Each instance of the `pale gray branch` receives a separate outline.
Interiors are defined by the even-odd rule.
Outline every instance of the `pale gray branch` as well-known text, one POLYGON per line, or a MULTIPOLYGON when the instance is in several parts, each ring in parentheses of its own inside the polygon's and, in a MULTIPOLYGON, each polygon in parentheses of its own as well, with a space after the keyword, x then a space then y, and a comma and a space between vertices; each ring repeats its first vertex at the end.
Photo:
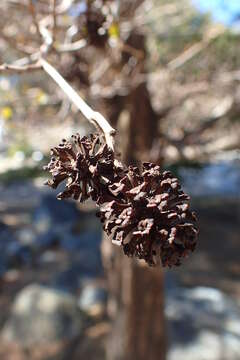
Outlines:
POLYGON ((79 40, 75 42, 71 43, 60 44, 55 46, 56 51, 61 52, 74 52, 79 50, 85 47, 87 43, 86 40, 82 39, 79 40))
POLYGON ((42 59, 40 60, 42 67, 45 71, 58 85, 65 93, 71 101, 92 124, 103 132, 107 144, 113 151, 114 147, 114 136, 116 131, 111 126, 102 114, 93 110, 79 95, 69 84, 60 74, 56 69, 45 60, 42 59))
POLYGON ((38 70, 42 68, 40 61, 36 62, 37 63, 21 66, 10 64, 4 64, 0 65, 0 73, 6 72, 19 73, 30 71, 38 70))

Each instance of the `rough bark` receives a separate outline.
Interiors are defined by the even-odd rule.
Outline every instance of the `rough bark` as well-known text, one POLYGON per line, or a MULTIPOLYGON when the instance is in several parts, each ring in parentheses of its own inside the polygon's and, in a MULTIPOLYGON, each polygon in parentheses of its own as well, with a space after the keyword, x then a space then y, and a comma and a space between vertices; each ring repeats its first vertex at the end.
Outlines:
MULTIPOLYGON (((106 270, 110 295, 109 296, 109 313, 112 320, 112 329, 107 346, 107 360, 165 360, 166 356, 166 344, 164 314, 164 304, 163 273, 161 268, 150 268, 137 261, 124 256, 121 249, 111 245, 110 240, 104 236, 102 247, 103 260, 106 270)), ((125 100, 124 109, 118 125, 121 142, 121 151, 124 162, 130 164, 137 163, 143 161, 149 160, 150 151, 158 134, 158 127, 157 116, 152 107, 149 94, 146 83, 141 83, 133 89, 125 100)), ((142 47, 144 43, 141 38, 142 47)))
POLYGON ((110 287, 109 310, 112 320, 112 330, 107 345, 107 360, 130 360, 134 359, 139 360, 164 360, 166 354, 165 323, 163 309, 164 304, 163 289, 163 272, 158 268, 149 268, 139 263, 125 257, 120 253, 120 249, 116 249, 114 263, 108 278, 110 287))

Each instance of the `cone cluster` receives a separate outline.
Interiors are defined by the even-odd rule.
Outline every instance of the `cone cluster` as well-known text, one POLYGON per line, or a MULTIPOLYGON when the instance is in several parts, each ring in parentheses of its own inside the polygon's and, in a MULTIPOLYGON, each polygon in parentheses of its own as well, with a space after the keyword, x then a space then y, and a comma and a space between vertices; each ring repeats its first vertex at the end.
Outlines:
POLYGON ((195 249, 198 233, 195 214, 189 210, 189 196, 184 193, 178 180, 170 171, 161 172, 160 167, 151 163, 143 163, 141 172, 136 166, 125 168, 115 160, 113 151, 106 146, 101 144, 100 138, 96 135, 81 138, 77 135, 72 137, 72 143, 64 140, 60 145, 52 149, 52 157, 49 164, 44 168, 51 173, 52 179, 46 183, 53 188, 57 188, 60 183, 65 182, 65 190, 58 195, 58 199, 72 198, 81 202, 90 198, 96 202, 99 207, 98 215, 102 223, 104 231, 111 237, 113 243, 122 246, 124 253, 128 256, 145 260, 149 266, 153 266, 160 263, 164 266, 177 266, 181 264, 181 259, 187 256, 195 249))

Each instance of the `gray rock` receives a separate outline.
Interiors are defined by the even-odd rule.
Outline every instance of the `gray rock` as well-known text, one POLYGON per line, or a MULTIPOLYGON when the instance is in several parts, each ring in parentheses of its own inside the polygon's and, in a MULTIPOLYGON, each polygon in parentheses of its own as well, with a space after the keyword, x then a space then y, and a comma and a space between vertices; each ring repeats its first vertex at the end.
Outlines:
POLYGON ((74 258, 68 268, 58 274, 54 280, 53 279, 52 285, 56 288, 61 289, 65 291, 74 292, 78 291, 81 287, 82 279, 87 278, 95 278, 98 276, 102 275, 103 271, 101 260, 101 255, 99 250, 97 251, 87 249, 83 249, 75 254, 74 258))
POLYGON ((99 249, 102 235, 101 231, 92 231, 91 228, 87 229, 89 230, 76 235, 70 234, 72 233, 67 233, 62 236, 61 242, 61 246, 68 251, 72 251, 74 252, 83 249, 90 249, 94 251, 98 251, 96 250, 99 249))
POLYGON ((39 234, 36 238, 36 249, 43 250, 58 246, 60 241, 59 238, 60 238, 56 231, 52 230, 50 230, 45 233, 39 234))
POLYGON ((13 233, 9 227, 0 221, 0 252, 1 254, 5 252, 7 247, 9 243, 9 242, 16 241, 15 235, 13 233))
POLYGON ((107 293, 106 289, 101 286, 98 285, 93 283, 87 283, 83 288, 78 301, 78 304, 81 310, 85 311, 87 314, 92 315, 98 315, 103 314, 106 306, 107 297, 107 293))
POLYGON ((62 226, 73 222, 78 220, 79 216, 79 213, 74 202, 67 201, 59 202, 56 198, 55 194, 45 194, 41 199, 41 203, 39 207, 35 209, 33 216, 33 222, 36 227, 40 232, 44 232, 50 229, 51 226, 54 225, 62 226))
POLYGON ((32 259, 32 250, 31 246, 23 245, 17 241, 11 241, 13 242, 9 243, 5 253, 5 257, 7 262, 8 268, 16 268, 20 267, 25 264, 30 264, 32 259))
POLYGON ((15 235, 20 244, 32 247, 36 246, 35 245, 35 239, 36 235, 34 231, 29 227, 24 227, 17 231, 15 235))
POLYGON ((168 320, 169 334, 169 349, 168 360, 240 360, 240 307, 236 302, 217 289, 204 287, 198 287, 191 289, 186 289, 178 287, 167 290, 166 307, 165 311, 168 320))
POLYGON ((225 197, 230 197, 234 196, 239 198, 240 172, 240 165, 238 161, 232 162, 222 161, 222 162, 210 164, 204 166, 200 168, 194 168, 184 167, 179 169, 179 174, 183 181, 188 193, 193 196, 221 196, 224 194, 225 197))
POLYGON ((58 256, 56 251, 48 250, 44 252, 39 258, 39 263, 42 265, 53 263, 55 263, 56 264, 58 260, 58 256))
POLYGON ((42 286, 35 283, 24 288, 18 295, 13 305, 10 317, 7 321, 2 331, 2 336, 4 340, 20 343, 23 345, 45 344, 47 343, 73 339, 81 334, 83 327, 83 315, 79 309, 76 301, 74 297, 66 293, 42 286))
POLYGON ((48 232, 51 228, 51 219, 48 211, 44 209, 40 208, 36 209, 34 215, 33 223, 37 232, 40 234, 48 232))
POLYGON ((6 272, 9 266, 8 265, 8 248, 10 244, 15 243, 15 238, 13 234, 10 230, 9 227, 0 221, 0 277, 4 275, 6 272))

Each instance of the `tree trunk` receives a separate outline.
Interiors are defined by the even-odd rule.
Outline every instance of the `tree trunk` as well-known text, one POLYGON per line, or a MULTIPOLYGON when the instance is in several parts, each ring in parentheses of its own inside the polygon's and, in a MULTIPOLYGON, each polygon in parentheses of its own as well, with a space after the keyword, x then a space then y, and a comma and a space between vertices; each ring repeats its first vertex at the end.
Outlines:
MULTIPOLYGON (((139 261, 127 257, 123 254, 122 249, 113 246, 108 238, 104 236, 102 247, 103 261, 106 269, 109 289, 109 304, 108 308, 110 316, 112 320, 112 329, 107 346, 107 360, 165 360, 166 356, 166 344, 164 314, 164 303, 163 272, 160 267, 154 268, 150 268, 139 261)), ((149 152, 158 133, 157 128, 158 126, 157 117, 151 105, 150 97, 145 83, 142 83, 132 90, 126 101, 124 109, 124 126, 119 124, 120 137, 125 147, 122 151, 124 162, 133 164, 142 161, 147 161, 149 158, 149 152), (127 133, 120 133, 123 128, 127 133)))
POLYGON ((109 313, 112 319, 112 330, 107 345, 107 360, 164 360, 166 352, 165 329, 165 325, 163 309, 164 305, 163 300, 163 272, 158 268, 153 269, 126 257, 122 254, 120 249, 115 250, 119 252, 115 255, 114 265, 108 275, 110 289, 109 308, 109 313))

